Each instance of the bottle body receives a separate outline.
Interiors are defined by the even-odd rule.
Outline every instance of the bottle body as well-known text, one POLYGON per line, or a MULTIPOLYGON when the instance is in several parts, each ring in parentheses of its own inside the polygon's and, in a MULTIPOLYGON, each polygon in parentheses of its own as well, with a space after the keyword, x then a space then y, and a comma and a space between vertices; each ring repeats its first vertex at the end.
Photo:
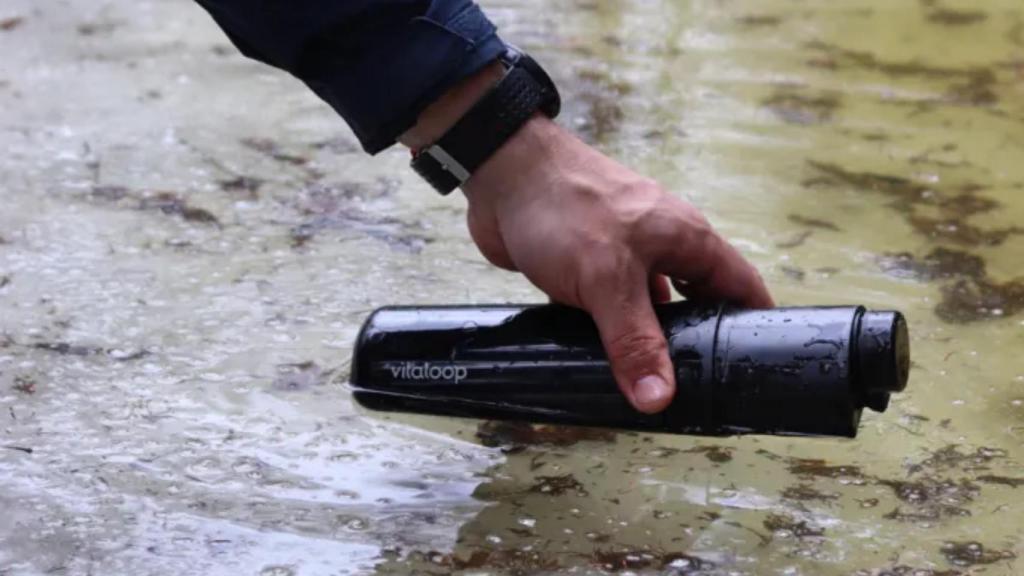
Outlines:
POLYGON ((855 436, 863 406, 884 410, 890 392, 903 388, 909 363, 905 323, 898 313, 867 312, 861 307, 799 308, 747 311, 704 307, 685 302, 656 305, 657 314, 668 341, 677 381, 677 395, 668 410, 651 416, 634 411, 617 388, 593 320, 585 312, 562 306, 451 306, 382 308, 373 313, 362 329, 353 355, 352 381, 355 399, 368 408, 483 418, 491 418, 706 435, 749 433, 855 436))

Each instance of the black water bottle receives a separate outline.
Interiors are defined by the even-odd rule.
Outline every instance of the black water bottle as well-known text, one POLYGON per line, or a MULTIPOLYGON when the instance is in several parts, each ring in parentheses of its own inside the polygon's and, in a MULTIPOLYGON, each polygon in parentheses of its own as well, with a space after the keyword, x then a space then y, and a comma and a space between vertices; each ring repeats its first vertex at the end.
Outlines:
POLYGON ((884 412, 891 393, 905 389, 910 365, 907 326, 899 311, 870 312, 861 307, 827 307, 742 310, 675 302, 656 306, 656 312, 667 339, 678 385, 675 399, 664 412, 650 416, 633 410, 617 388, 594 322, 584 311, 557 305, 538 305, 387 307, 375 311, 364 324, 354 350, 351 380, 357 402, 370 409, 606 427, 698 435, 763 434, 856 436, 863 407, 884 412))

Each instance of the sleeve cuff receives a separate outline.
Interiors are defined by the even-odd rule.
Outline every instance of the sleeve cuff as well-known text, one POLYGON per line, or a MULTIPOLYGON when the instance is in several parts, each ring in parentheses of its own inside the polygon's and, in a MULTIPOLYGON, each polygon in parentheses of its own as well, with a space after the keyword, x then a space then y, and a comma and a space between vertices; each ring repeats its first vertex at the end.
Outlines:
POLYGON ((397 137, 413 125, 421 111, 459 81, 484 67, 506 51, 506 46, 496 33, 496 28, 471 0, 433 0, 426 13, 401 25, 374 31, 371 39, 355 58, 348 57, 332 59, 310 76, 302 79, 340 114, 346 119, 367 152, 375 154, 395 143, 397 137))

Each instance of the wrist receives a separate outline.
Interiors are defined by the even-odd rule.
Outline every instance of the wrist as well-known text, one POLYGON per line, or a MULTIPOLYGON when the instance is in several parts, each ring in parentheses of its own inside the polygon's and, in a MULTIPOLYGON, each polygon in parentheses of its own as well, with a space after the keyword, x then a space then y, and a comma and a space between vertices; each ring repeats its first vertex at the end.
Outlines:
POLYGON ((501 80, 505 72, 504 66, 498 61, 494 61, 472 75, 462 80, 425 109, 419 116, 415 125, 400 136, 398 141, 414 151, 423 149, 437 141, 485 95, 495 85, 501 80))
POLYGON ((482 164, 463 186, 464 192, 471 204, 493 203, 499 200, 510 200, 530 192, 541 192, 547 188, 546 183, 554 179, 562 168, 556 159, 562 158, 577 140, 571 133, 543 114, 537 113, 517 131, 482 164))

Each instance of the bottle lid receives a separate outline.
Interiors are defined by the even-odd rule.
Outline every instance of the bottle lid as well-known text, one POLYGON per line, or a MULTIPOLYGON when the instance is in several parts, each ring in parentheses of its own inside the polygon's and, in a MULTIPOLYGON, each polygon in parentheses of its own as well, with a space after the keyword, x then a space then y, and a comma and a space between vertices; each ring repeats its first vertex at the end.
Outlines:
POLYGON ((904 390, 908 381, 910 365, 910 349, 907 325, 902 313, 895 311, 867 311, 862 315, 857 344, 857 368, 860 380, 865 396, 865 406, 877 411, 884 411, 888 404, 890 393, 904 390))

